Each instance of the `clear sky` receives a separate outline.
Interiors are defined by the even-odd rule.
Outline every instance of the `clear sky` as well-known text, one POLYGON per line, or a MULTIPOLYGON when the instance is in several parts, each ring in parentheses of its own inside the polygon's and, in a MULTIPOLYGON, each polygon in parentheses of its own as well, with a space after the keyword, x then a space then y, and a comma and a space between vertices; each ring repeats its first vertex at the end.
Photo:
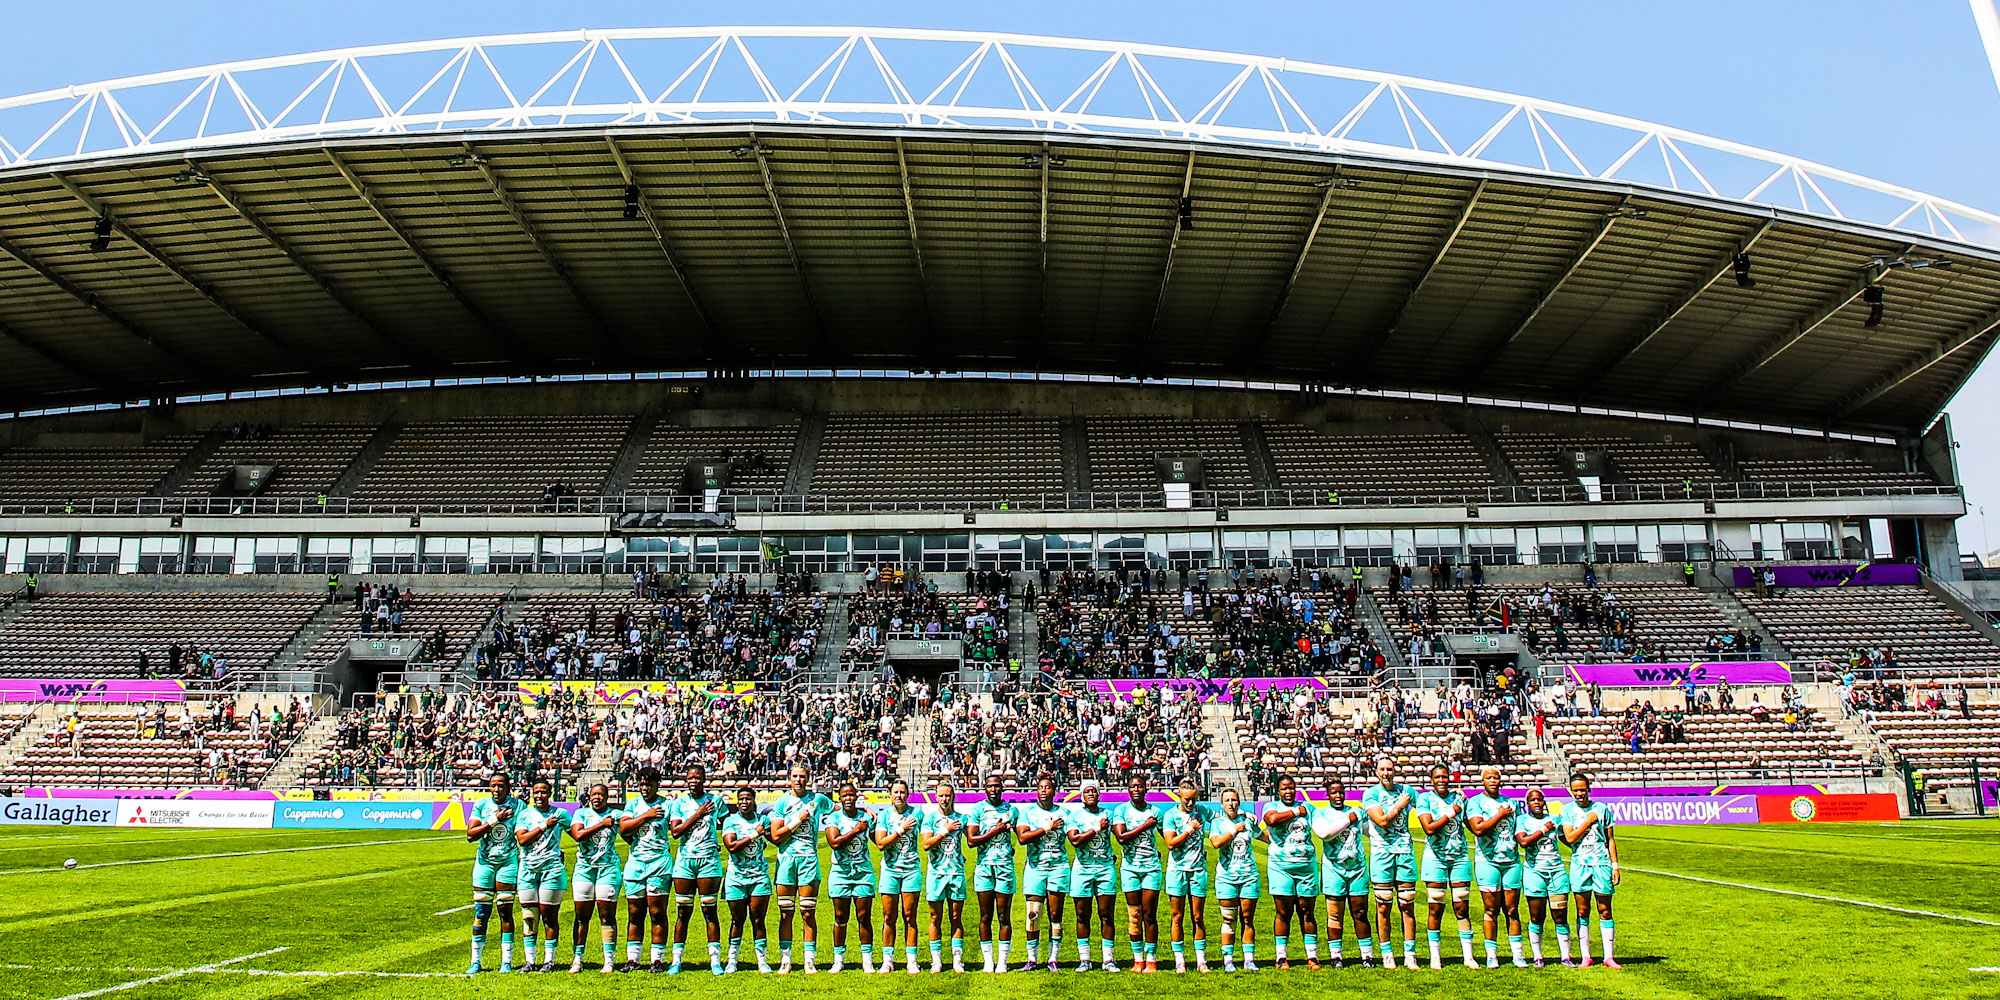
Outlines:
MULTIPOLYGON (((346 0, 339 2, 170 0, 7 4, 5 37, 0 42, 0 94, 14 94, 125 75, 342 46, 505 32, 677 24, 826 24, 1003 30, 1211 48, 1353 66, 1502 90, 1642 118, 1792 154, 2000 212, 2000 97, 1966 0, 1656 0, 1404 0, 1400 3, 1296 0, 1226 3, 1015 0, 1005 3, 879 2, 626 2, 561 3, 346 0)), ((1986 429, 2000 423, 2000 363, 1989 361, 1951 407, 1970 501, 2000 509, 2000 443, 1986 429)), ((1959 528, 1965 549, 1984 549, 1978 508, 1959 528)))

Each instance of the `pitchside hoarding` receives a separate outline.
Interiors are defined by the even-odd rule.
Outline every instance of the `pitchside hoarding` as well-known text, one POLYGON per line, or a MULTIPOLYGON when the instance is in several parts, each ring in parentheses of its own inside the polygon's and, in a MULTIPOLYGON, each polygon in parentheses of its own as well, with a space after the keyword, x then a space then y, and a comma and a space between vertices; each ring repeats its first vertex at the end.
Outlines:
POLYGON ((186 690, 180 682, 172 680, 122 679, 66 679, 0 678, 0 702, 35 702, 46 701, 98 703, 163 702, 179 702, 186 700, 186 690))
POLYGON ((111 799, 74 799, 54 800, 0 796, 0 824, 51 826, 112 826, 116 819, 119 802, 111 799))
POLYGON ((1096 679, 1087 681, 1088 689, 1100 695, 1109 694, 1126 699, 1142 689, 1150 696, 1168 688, 1176 692, 1178 697, 1192 696, 1203 702, 1232 701, 1236 691, 1288 691, 1302 687, 1316 693, 1328 690, 1326 683, 1318 678, 1284 677, 1214 679, 1191 678, 1169 679, 1096 679))
POLYGON ((1788 664, 1782 661, 1710 661, 1704 662, 1570 664, 1565 669, 1573 682, 1581 684, 1595 683, 1607 687, 1651 686, 1677 687, 1691 679, 1698 685, 1713 686, 1725 680, 1734 685, 1782 685, 1792 683, 1793 678, 1788 664))
POLYGON ((672 694, 682 700, 696 693, 713 699, 754 698, 756 688, 753 682, 645 681, 519 681, 515 687, 523 703, 531 704, 540 696, 567 690, 587 693, 593 705, 614 707, 638 700, 643 693, 657 697, 672 694))
POLYGON ((260 801, 127 799, 119 801, 116 822, 118 826, 269 829, 273 824, 274 804, 271 800, 260 801))
MULTIPOLYGON (((1921 582, 1920 569, 1913 563, 1881 563, 1865 565, 1781 565, 1771 567, 1778 587, 1813 587, 1915 585, 1921 582)), ((1736 565, 1733 569, 1733 585, 1740 590, 1753 588, 1760 568, 1736 565)))
POLYGON ((439 804, 435 802, 281 802, 276 804, 271 826, 278 829, 394 829, 425 830, 433 829, 434 815, 439 804))

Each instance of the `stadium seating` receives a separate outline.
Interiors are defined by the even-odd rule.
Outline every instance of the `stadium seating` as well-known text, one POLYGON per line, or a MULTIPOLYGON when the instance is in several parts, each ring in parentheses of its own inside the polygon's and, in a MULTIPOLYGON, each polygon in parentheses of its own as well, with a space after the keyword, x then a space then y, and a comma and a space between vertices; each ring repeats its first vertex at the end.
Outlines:
POLYGON ((275 729, 266 723, 253 731, 248 715, 220 716, 216 710, 234 707, 210 702, 193 701, 177 704, 71 706, 0 773, 0 785, 56 785, 88 787, 251 787, 260 781, 300 728, 304 718, 295 715, 275 729))
POLYGON ((496 648, 482 652, 482 672, 501 677, 581 678, 595 675, 594 653, 606 654, 605 679, 783 679, 812 661, 827 602, 822 595, 772 597, 767 593, 670 597, 643 602, 626 593, 536 593, 496 635, 496 648), (629 640, 633 627, 642 632, 637 648, 629 640), (629 652, 632 659, 621 666, 620 659, 629 652))
POLYGON ((1379 730, 1355 729, 1351 722, 1353 707, 1346 702, 1326 702, 1330 724, 1322 731, 1309 725, 1292 724, 1256 729, 1247 714, 1229 722, 1246 767, 1261 771, 1268 782, 1283 774, 1293 775, 1304 788, 1323 788, 1331 777, 1340 776, 1350 788, 1373 781, 1373 762, 1383 754, 1394 757, 1405 780, 1422 784, 1430 767, 1440 763, 1455 765, 1456 780, 1474 780, 1479 767, 1496 766, 1510 788, 1545 785, 1547 777, 1518 731, 1509 735, 1509 759, 1476 765, 1471 754, 1473 727, 1471 720, 1456 718, 1413 717, 1394 734, 1392 746, 1379 730))
POLYGON ((273 464, 276 469, 257 496, 308 497, 329 492, 378 429, 370 424, 303 424, 278 428, 253 436, 234 437, 222 443, 176 491, 180 497, 235 493, 229 481, 237 464, 273 464))
POLYGON ((577 697, 552 699, 541 705, 526 704, 508 687, 500 687, 477 694, 420 693, 386 699, 370 708, 343 711, 332 735, 301 772, 303 785, 466 788, 483 786, 492 773, 508 773, 520 788, 538 776, 556 776, 570 792, 601 729, 602 710, 589 708, 577 697))
POLYGON ((143 443, 92 445, 25 445, 0 451, 0 503, 80 503, 93 499, 127 499, 149 495, 201 439, 197 434, 175 434, 156 437, 143 443))
POLYGON ((587 497, 599 494, 633 421, 628 416, 611 417, 517 417, 413 423, 402 429, 356 490, 352 499, 360 503, 537 502, 549 484, 565 483, 573 495, 587 497))
POLYGON ((1471 440, 1462 434, 1426 432, 1406 434, 1325 434, 1300 424, 1263 424, 1263 434, 1274 465, 1280 487, 1318 492, 1333 491, 1349 496, 1477 493, 1499 485, 1471 440))
POLYGON ((1602 451, 1615 467, 1618 482, 1659 485, 1680 485, 1684 479, 1699 484, 1722 482, 1725 478, 1695 444, 1689 441, 1642 441, 1619 435, 1567 435, 1521 432, 1495 434, 1495 440, 1523 486, 1577 486, 1576 477, 1564 468, 1559 456, 1570 451, 1602 451))
POLYGON ((1541 602, 1542 587, 1530 585, 1484 585, 1453 590, 1421 587, 1398 596, 1381 587, 1371 591, 1392 625, 1408 624, 1405 607, 1436 610, 1429 624, 1448 631, 1497 626, 1498 617, 1489 611, 1498 603, 1506 603, 1512 631, 1533 630, 1536 655, 1550 663, 1574 663, 1630 660, 1631 654, 1607 650, 1607 638, 1629 638, 1633 649, 1644 648, 1652 661, 1687 661, 1711 658, 1710 637, 1735 636, 1739 626, 1701 591, 1678 584, 1648 581, 1602 584, 1593 590, 1579 587, 1550 588, 1559 614, 1564 607, 1589 608, 1594 623, 1588 624, 1571 615, 1561 618, 1567 638, 1559 652, 1553 624, 1559 619, 1541 602), (1622 627, 1603 619, 1617 609, 1631 610, 1622 627))
POLYGON ((635 472, 626 489, 626 493, 680 493, 684 489, 683 477, 690 460, 730 458, 732 467, 729 493, 780 493, 785 485, 799 429, 796 421, 769 427, 691 427, 662 422, 649 433, 635 472), (750 460, 755 456, 762 456, 762 463, 750 460))
POLYGON ((1939 788, 1967 788, 1972 782, 1975 761, 1982 779, 2000 778, 2000 704, 1969 705, 1969 719, 1954 709, 1938 711, 1892 711, 1871 713, 1868 727, 1904 761, 1924 772, 1928 786, 1939 788))
POLYGON ((177 644, 183 649, 182 668, 193 671, 203 653, 227 660, 229 671, 265 669, 304 627, 324 601, 319 595, 292 593, 220 592, 118 592, 64 592, 17 604, 17 616, 0 627, 0 674, 15 676, 82 677, 138 677, 140 651, 146 652, 150 669, 159 676, 170 674, 170 647, 177 644))
POLYGON ((964 782, 983 781, 986 775, 999 774, 1011 789, 1031 789, 1039 774, 1054 774, 1062 786, 1093 777, 1116 790, 1132 772, 1146 773, 1154 787, 1170 787, 1180 776, 1199 775, 1211 743, 1200 701, 1150 698, 1137 702, 1112 696, 1065 689, 1057 694, 1004 698, 999 711, 989 700, 960 698, 937 704, 923 724, 930 726, 931 760, 920 762, 932 780, 951 778, 964 782))
POLYGON ((1928 476, 1919 473, 1879 469, 1857 459, 1847 458, 1817 458, 1813 459, 1747 459, 1739 461, 1738 465, 1745 479, 1770 483, 1779 482, 1792 484, 1876 487, 1927 487, 1936 485, 1928 476))
POLYGON ((1848 665, 1858 651, 1865 651, 1874 665, 1892 669, 1897 677, 1929 675, 1949 677, 2000 672, 2000 649, 1934 595, 1918 587, 1871 586, 1784 589, 1774 596, 1759 598, 1749 591, 1739 591, 1738 597, 1798 661, 1828 660, 1838 667, 1848 665), (1893 654, 1893 666, 1885 662, 1883 651, 1893 654))
POLYGON ((1796 731, 1782 722, 1783 707, 1772 706, 1770 718, 1759 722, 1746 711, 1684 715, 1686 741, 1647 743, 1635 754, 1623 735, 1628 721, 1620 715, 1557 717, 1547 719, 1548 734, 1571 769, 1605 782, 1646 783, 1777 780, 1819 780, 1832 769, 1853 772, 1864 764, 1853 744, 1811 709, 1802 709, 1796 731))
POLYGON ((701 762, 708 770, 711 788, 730 790, 745 783, 762 791, 785 788, 791 766, 804 763, 817 786, 837 780, 852 780, 862 788, 883 789, 897 774, 908 725, 921 724, 923 716, 906 718, 898 711, 896 687, 875 682, 834 692, 759 692, 755 697, 711 699, 699 692, 680 698, 643 698, 635 704, 622 705, 606 720, 605 733, 615 748, 611 766, 612 779, 630 785, 640 768, 659 767, 676 787, 687 764, 701 762))
POLYGON ((1153 417, 1093 417, 1086 420, 1091 488, 1096 491, 1159 491, 1162 482, 1154 457, 1160 454, 1199 454, 1203 459, 1204 487, 1213 490, 1246 490, 1255 487, 1241 424, 1231 422, 1153 417))
POLYGON ((1064 484, 1058 420, 996 413, 901 414, 853 413, 829 416, 814 469, 812 491, 836 499, 865 498, 919 501, 996 500, 1062 492, 1064 484))
POLYGON ((442 633, 442 656, 433 651, 425 658, 438 662, 455 663, 466 654, 490 620, 501 596, 495 593, 442 591, 422 592, 399 591, 394 607, 401 612, 401 626, 392 633, 376 626, 372 599, 366 609, 351 600, 303 656, 302 666, 317 667, 332 663, 352 640, 389 634, 402 638, 434 641, 442 633), (363 618, 369 618, 369 630, 364 633, 363 618))

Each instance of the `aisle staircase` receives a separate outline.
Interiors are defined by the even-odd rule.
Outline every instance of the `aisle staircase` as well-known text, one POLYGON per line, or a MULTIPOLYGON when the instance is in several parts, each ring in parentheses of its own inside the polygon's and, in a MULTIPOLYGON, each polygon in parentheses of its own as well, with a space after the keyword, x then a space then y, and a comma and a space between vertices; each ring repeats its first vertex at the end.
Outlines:
POLYGON ((896 774, 910 782, 913 791, 922 792, 926 787, 932 755, 931 721, 928 715, 912 715, 905 723, 905 736, 896 763, 896 774))
POLYGON ((262 790, 283 791, 295 786, 302 779, 305 768, 317 758, 336 733, 338 721, 337 714, 330 713, 313 718, 306 730, 275 763, 259 785, 262 790))

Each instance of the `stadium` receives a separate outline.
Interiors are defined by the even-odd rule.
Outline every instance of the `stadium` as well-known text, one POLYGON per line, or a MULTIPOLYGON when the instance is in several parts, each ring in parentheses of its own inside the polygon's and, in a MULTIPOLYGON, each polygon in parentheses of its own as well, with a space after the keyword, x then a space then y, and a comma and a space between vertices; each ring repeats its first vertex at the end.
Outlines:
POLYGON ((761 27, 592 30, 379 45, 167 72, 0 99, 0 872, 8 996, 415 995, 471 985, 556 997, 735 988, 769 961, 758 988, 999 990, 1157 971, 1155 989, 1538 990, 1644 996, 1990 994, 2000 910, 1970 879, 2000 859, 1987 811, 2000 804, 2000 591, 1960 549, 1967 503, 1947 406, 2000 338, 2000 215, 1837 168, 1616 114, 1429 80, 1261 56, 1061 38, 943 30, 761 27))

